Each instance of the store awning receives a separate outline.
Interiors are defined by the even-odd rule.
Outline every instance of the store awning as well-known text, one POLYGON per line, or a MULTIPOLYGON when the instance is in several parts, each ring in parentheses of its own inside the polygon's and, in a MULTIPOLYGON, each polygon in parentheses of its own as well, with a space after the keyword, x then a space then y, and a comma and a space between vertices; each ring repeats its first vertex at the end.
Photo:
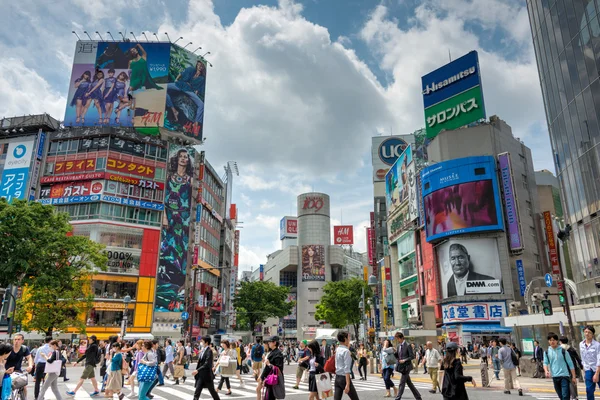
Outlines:
POLYGON ((498 324, 462 324, 462 332, 479 333, 511 333, 513 328, 509 327, 505 327, 498 324))
POLYGON ((338 329, 330 329, 318 328, 316 334, 316 340, 324 340, 322 339, 330 340, 334 339, 335 341, 338 331, 338 329))

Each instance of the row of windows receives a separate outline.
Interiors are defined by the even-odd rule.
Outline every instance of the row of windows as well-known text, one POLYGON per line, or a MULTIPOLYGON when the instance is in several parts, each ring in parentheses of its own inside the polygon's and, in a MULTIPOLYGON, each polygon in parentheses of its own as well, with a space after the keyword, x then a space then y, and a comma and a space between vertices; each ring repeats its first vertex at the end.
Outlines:
POLYGON ((204 176, 204 181, 205 185, 209 187, 218 197, 222 199, 223 197, 223 188, 222 183, 216 181, 216 179, 209 173, 205 173, 204 176))
POLYGON ((75 204, 63 206, 57 206, 58 211, 63 212, 67 212, 70 216, 72 220, 84 220, 101 218, 111 220, 153 226, 160 226, 161 222, 162 211, 150 210, 146 210, 134 207, 103 203, 89 203, 85 204, 75 204))
POLYGON ((212 266, 214 267, 218 267, 219 265, 219 256, 214 254, 209 250, 202 246, 199 246, 199 255, 200 259, 206 262, 212 266))
POLYGON ((163 202, 164 196, 164 191, 157 189, 141 188, 140 186, 121 182, 105 181, 104 192, 107 193, 121 195, 126 197, 139 198, 156 201, 159 202, 163 202))
POLYGON ((223 199, 222 197, 217 201, 213 195, 206 187, 202 187, 202 196, 203 198, 215 211, 221 215, 223 214, 221 210, 222 209, 222 205, 223 199))
POLYGON ((199 283, 204 283, 212 287, 218 287, 218 282, 219 278, 215 275, 205 270, 201 269, 200 268, 198 274, 197 278, 199 283))
POLYGON ((161 161, 166 161, 168 154, 168 149, 165 147, 161 147, 150 144, 139 143, 112 136, 103 136, 103 137, 72 139, 61 141, 55 141, 50 143, 48 154, 50 156, 58 155, 77 154, 105 150, 109 149, 128 154, 144 158, 161 161))
POLYGON ((297 287, 297 272, 295 271, 280 271, 280 286, 297 287))
POLYGON ((217 231, 220 231, 221 227, 221 223, 207 210, 202 213, 202 221, 206 223, 208 226, 217 231))
POLYGON ((209 244, 209 246, 216 250, 218 253, 218 250, 220 246, 220 238, 215 238, 210 231, 206 229, 202 229, 201 234, 201 240, 209 244))

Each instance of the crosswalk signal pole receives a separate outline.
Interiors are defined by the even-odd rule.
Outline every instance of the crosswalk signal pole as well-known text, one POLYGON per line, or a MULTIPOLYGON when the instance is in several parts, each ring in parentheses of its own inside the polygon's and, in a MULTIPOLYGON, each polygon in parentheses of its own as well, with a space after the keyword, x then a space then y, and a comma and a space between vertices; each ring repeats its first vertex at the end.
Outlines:
POLYGON ((575 331, 570 310, 569 300, 563 295, 568 292, 565 283, 565 279, 562 266, 562 260, 561 256, 563 243, 570 238, 571 227, 568 223, 563 230, 559 230, 557 236, 561 243, 559 246, 556 246, 559 265, 559 280, 558 284, 559 294, 559 299, 563 305, 564 311, 567 317, 569 328, 569 333, 572 343, 578 343, 581 339, 575 336, 576 331, 575 331), (562 296, 560 295, 561 291, 563 294, 562 296))

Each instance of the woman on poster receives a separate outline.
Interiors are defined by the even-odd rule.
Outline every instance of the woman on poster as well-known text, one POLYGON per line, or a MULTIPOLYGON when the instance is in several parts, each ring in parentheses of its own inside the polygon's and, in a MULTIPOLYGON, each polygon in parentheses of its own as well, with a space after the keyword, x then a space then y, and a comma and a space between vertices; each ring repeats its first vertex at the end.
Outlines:
POLYGON ((129 51, 129 55, 130 59, 128 67, 131 71, 131 77, 130 88, 134 91, 143 87, 146 89, 152 89, 163 90, 163 88, 159 86, 154 81, 149 71, 147 61, 147 54, 141 44, 137 43, 135 47, 132 47, 129 51))
POLYGON ((196 65, 188 67, 179 74, 174 83, 169 83, 167 89, 166 104, 173 114, 173 124, 177 123, 179 119, 179 112, 176 107, 172 97, 183 95, 187 96, 196 106, 196 111, 193 116, 185 112, 187 110, 182 110, 186 116, 187 119, 193 122, 193 132, 196 132, 203 120, 205 87, 206 77, 206 68, 204 64, 201 60, 197 60, 196 65))
POLYGON ((85 113, 87 110, 87 104, 90 100, 84 96, 88 92, 91 82, 91 71, 85 71, 81 76, 81 77, 75 80, 74 86, 76 90, 72 99, 70 106, 76 106, 76 123, 85 123, 85 113))
POLYGON ((103 101, 105 105, 104 124, 110 124, 110 116, 113 110, 115 98, 116 96, 112 93, 116 93, 114 89, 116 81, 115 74, 115 70, 111 68, 107 72, 108 76, 105 80, 104 95, 103 101))
POLYGON ((109 116, 114 106, 114 102, 118 101, 119 105, 115 111, 115 124, 120 125, 120 114, 123 109, 129 107, 132 103, 127 92, 127 84, 129 77, 127 73, 123 71, 118 75, 114 84, 110 89, 105 96, 106 110, 106 115, 109 116))
MULTIPOLYGON (((97 110, 99 115, 98 123, 99 125, 103 124, 105 111, 104 100, 103 94, 105 81, 104 78, 104 74, 101 70, 97 70, 94 77, 94 81, 92 82, 91 89, 85 94, 85 98, 92 99, 97 110)), ((86 113, 91 103, 89 101, 86 107, 86 113)))

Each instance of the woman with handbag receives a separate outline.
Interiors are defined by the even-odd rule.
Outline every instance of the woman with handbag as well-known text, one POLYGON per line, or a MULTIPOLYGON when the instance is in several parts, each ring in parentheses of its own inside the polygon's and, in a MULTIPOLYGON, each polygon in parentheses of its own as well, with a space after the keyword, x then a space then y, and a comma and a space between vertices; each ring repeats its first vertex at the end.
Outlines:
POLYGON ((134 358, 132 362, 132 366, 131 371, 129 375, 129 383, 131 387, 131 395, 135 395, 135 378, 137 374, 138 369, 141 358, 145 355, 142 349, 144 341, 140 339, 135 343, 133 347, 134 351, 134 358))
POLYGON ((153 345, 152 341, 146 340, 142 348, 144 355, 140 361, 138 368, 138 373, 137 377, 140 384, 139 393, 139 400, 148 400, 147 394, 155 379, 157 374, 157 367, 158 363, 156 354, 152 351, 153 345))
POLYGON ((309 393, 309 400, 319 400, 316 376, 324 372, 325 359, 321 355, 319 343, 315 340, 313 340, 307 345, 311 352, 311 357, 309 360, 309 369, 308 367, 309 375, 308 385, 309 393))
POLYGON ((174 371, 175 385, 179 385, 179 379, 183 379, 184 384, 186 379, 185 373, 186 353, 185 355, 184 340, 179 340, 177 344, 177 348, 175 357, 174 362, 175 366, 174 371))
POLYGON ((58 340, 53 340, 48 343, 53 353, 50 356, 46 353, 40 353, 46 360, 45 368, 46 378, 38 396, 37 400, 43 400, 46 392, 50 387, 57 400, 62 400, 62 397, 58 388, 58 378, 60 374, 62 366, 61 355, 58 346, 58 340))
POLYGON ((216 390, 218 392, 222 389, 224 382, 226 386, 228 391, 226 394, 231 395, 230 377, 234 376, 235 374, 237 362, 237 352, 233 349, 231 349, 231 345, 229 341, 223 340, 221 343, 222 351, 216 363, 213 368, 213 372, 220 368, 220 374, 221 376, 219 384, 216 390))
POLYGON ((450 342, 446 347, 446 354, 444 359, 443 359, 441 368, 444 372, 443 382, 441 391, 444 400, 468 400, 468 397, 465 386, 465 382, 471 382, 475 388, 476 384, 472 377, 463 375, 463 367, 461 361, 457 356, 458 346, 455 342, 450 342))
POLYGON ((274 400, 276 399, 274 391, 276 386, 280 387, 284 387, 283 375, 284 361, 283 353, 279 349, 279 336, 273 336, 266 339, 269 350, 269 352, 265 362, 265 366, 259 380, 259 384, 258 388, 265 387, 265 393, 264 400, 274 400))
POLYGON ((390 340, 386 339, 383 344, 381 355, 381 360, 382 376, 384 380, 386 389, 386 395, 383 397, 391 397, 390 389, 393 389, 395 398, 397 395, 397 389, 392 379, 397 359, 394 355, 395 351, 392 345, 390 340))
POLYGON ((119 400, 123 400, 124 396, 122 392, 123 374, 122 370, 123 370, 124 359, 121 350, 121 345, 118 343, 113 343, 112 348, 112 356, 110 360, 109 369, 109 374, 105 390, 105 397, 112 399, 114 393, 118 393, 119 400))
POLYGON ((240 382, 240 388, 245 388, 245 384, 241 376, 241 372, 242 360, 241 353, 245 351, 242 344, 241 348, 236 341, 232 339, 231 343, 231 347, 236 353, 235 362, 236 360, 236 365, 235 374, 239 380, 240 382))

